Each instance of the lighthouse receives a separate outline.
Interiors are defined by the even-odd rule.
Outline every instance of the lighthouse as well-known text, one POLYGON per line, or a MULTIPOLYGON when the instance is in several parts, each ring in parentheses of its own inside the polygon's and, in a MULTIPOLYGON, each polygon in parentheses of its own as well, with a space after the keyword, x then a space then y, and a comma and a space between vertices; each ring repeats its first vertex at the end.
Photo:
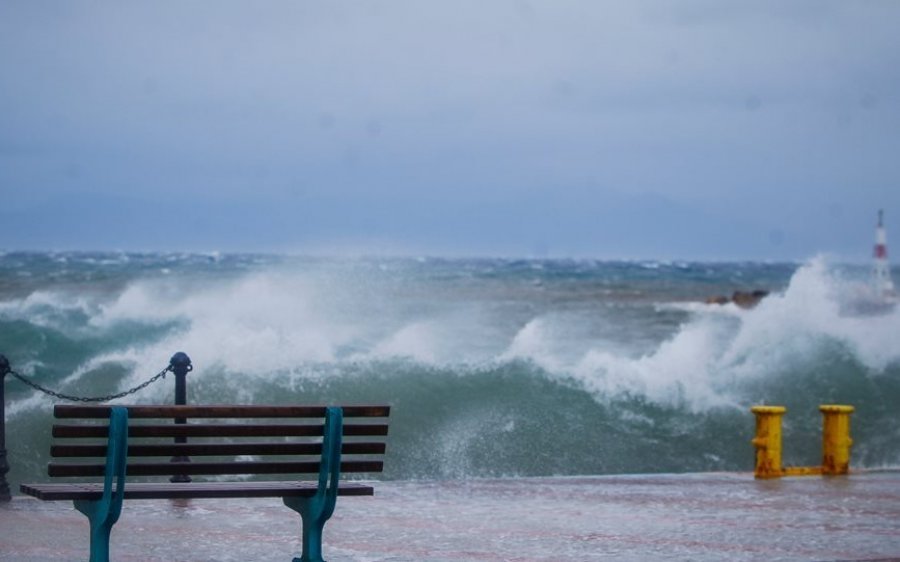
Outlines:
POLYGON ((874 261, 873 278, 875 291, 877 296, 882 299, 888 300, 895 296, 895 292, 893 282, 891 278, 887 254, 886 232, 883 223, 883 210, 879 210, 874 251, 874 261))

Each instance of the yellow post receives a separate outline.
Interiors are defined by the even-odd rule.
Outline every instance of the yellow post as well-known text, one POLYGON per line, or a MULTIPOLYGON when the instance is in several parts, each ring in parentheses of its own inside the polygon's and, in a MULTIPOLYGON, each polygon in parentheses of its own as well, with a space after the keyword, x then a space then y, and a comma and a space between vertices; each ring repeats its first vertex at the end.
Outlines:
POLYGON ((751 442, 757 450, 756 455, 755 478, 776 478, 783 476, 782 463, 782 426, 781 421, 782 415, 786 412, 786 408, 781 406, 752 406, 751 411, 756 415, 756 436, 751 442))
POLYGON ((853 443, 849 435, 850 429, 850 416, 854 411, 854 407, 845 405, 821 405, 819 409, 824 414, 823 427, 823 450, 822 473, 826 475, 842 475, 849 473, 850 448, 853 443))

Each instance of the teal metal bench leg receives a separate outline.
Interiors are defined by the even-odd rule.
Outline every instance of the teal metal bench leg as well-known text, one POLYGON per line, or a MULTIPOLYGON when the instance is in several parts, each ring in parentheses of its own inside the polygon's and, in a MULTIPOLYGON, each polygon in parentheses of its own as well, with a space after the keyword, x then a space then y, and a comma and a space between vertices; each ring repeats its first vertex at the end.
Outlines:
POLYGON ((310 497, 283 497, 285 505, 298 512, 302 520, 302 553, 300 558, 294 558, 292 562, 324 562, 322 555, 322 533, 326 522, 332 515, 335 507, 340 475, 342 432, 342 409, 333 407, 328 407, 326 413, 319 478, 316 494, 310 497))
POLYGON ((109 539, 112 528, 118 519, 121 511, 125 482, 125 473, 127 454, 128 410, 122 407, 113 407, 110 412, 109 433, 104 480, 103 496, 98 500, 74 500, 75 508, 89 518, 90 526, 90 562, 109 562, 109 539), (115 492, 112 488, 114 476, 116 480, 115 492))

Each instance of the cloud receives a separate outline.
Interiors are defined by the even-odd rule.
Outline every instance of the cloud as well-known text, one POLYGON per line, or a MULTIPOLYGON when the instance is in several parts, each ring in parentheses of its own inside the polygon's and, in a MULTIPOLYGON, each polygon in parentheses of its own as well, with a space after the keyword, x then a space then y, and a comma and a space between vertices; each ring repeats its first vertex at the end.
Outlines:
MULTIPOLYGON (((256 245, 269 248, 281 241, 373 236, 408 237, 437 244, 465 225, 479 224, 478 235, 462 236, 474 254, 502 245, 517 212, 537 217, 560 200, 577 201, 558 211, 557 237, 548 226, 552 246, 572 252, 601 227, 584 227, 567 235, 566 223, 580 223, 580 210, 603 207, 611 193, 638 200, 649 195, 678 204, 658 207, 648 226, 672 223, 666 209, 689 209, 678 216, 706 217, 707 232, 716 222, 708 217, 732 215, 746 228, 739 241, 757 239, 756 232, 806 232, 786 237, 835 244, 878 206, 900 208, 900 196, 889 188, 900 180, 895 131, 900 120, 900 43, 894 28, 900 8, 894 3, 818 2, 723 3, 699 0, 676 3, 511 0, 507 2, 268 2, 258 7, 232 1, 160 2, 151 4, 7 2, 0 8, 0 64, 5 70, 0 103, 0 188, 12 213, 57 212, 67 193, 87 193, 111 203, 126 194, 145 201, 185 200, 225 225, 240 217, 265 225, 269 217, 285 215, 283 228, 260 227, 256 245), (308 211, 303 226, 292 224, 288 212, 299 200, 308 211), (415 230, 389 226, 400 217, 433 217, 423 221, 405 219, 415 230), (846 209, 838 230, 829 209, 846 209), (449 210, 461 216, 455 221, 433 220, 449 210), (792 223, 802 212, 807 219, 802 227, 792 223)), ((238 248, 234 239, 212 228, 203 239, 238 248)), ((200 244, 186 232, 166 245, 189 246, 200 244)), ((32 239, 76 241, 49 229, 32 239)), ((146 204, 128 212, 149 221, 146 204)), ((637 213, 637 207, 622 202, 622 213, 637 213)), ((670 251, 690 251, 685 242, 670 251)), ((646 244, 643 251, 666 252, 646 244)), ((766 241, 755 253, 770 251, 766 241)))

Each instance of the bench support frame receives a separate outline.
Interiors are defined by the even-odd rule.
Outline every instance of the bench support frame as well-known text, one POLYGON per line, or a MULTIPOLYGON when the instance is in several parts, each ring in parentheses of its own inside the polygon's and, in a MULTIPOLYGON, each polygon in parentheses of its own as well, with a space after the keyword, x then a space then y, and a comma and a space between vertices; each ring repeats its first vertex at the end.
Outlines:
POLYGON ((112 528, 120 516, 124 494, 127 453, 128 421, 128 410, 122 407, 113 407, 110 412, 109 433, 103 494, 100 500, 74 500, 75 508, 88 517, 90 525, 90 562, 109 562, 109 541, 112 528), (112 489, 115 480, 115 490, 112 489))
POLYGON ((310 497, 284 497, 283 501, 286 506, 298 512, 301 516, 302 528, 302 552, 300 558, 294 558, 292 562, 324 562, 322 555, 322 537, 324 525, 334 512, 339 485, 342 436, 342 412, 340 408, 328 407, 326 413, 319 478, 316 494, 310 497))
MULTIPOLYGON (((324 526, 334 512, 340 480, 343 415, 341 407, 327 407, 325 413, 325 421, 318 484, 315 494, 309 497, 283 496, 283 503, 300 514, 302 531, 302 552, 300 558, 294 558, 292 562, 325 562, 322 556, 322 537, 324 526)), ((90 525, 90 562, 109 562, 109 544, 112 527, 118 520, 121 512, 125 489, 128 443, 128 410, 123 407, 112 407, 110 411, 109 432, 104 479, 103 496, 98 500, 74 500, 75 508, 88 517, 90 525)))

